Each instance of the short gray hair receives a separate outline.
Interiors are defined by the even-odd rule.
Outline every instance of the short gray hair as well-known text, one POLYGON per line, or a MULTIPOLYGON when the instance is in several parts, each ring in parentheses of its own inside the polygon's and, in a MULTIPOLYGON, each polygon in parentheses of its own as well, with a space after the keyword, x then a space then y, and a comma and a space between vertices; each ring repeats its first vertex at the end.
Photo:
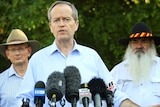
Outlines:
POLYGON ((51 19, 51 12, 54 7, 59 4, 65 4, 71 7, 72 11, 72 15, 75 21, 78 20, 78 12, 73 3, 72 5, 70 2, 64 1, 57 1, 53 3, 48 10, 48 19, 50 23, 51 19))

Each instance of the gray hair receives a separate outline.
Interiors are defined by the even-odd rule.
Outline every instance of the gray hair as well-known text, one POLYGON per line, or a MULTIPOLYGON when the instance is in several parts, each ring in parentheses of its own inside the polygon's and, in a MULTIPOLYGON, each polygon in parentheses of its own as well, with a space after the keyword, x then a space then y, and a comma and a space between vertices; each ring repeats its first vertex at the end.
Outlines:
POLYGON ((65 1, 57 1, 53 3, 48 10, 48 19, 50 23, 51 19, 51 12, 54 7, 59 4, 65 4, 71 7, 73 13, 72 14, 73 17, 75 21, 78 20, 78 12, 74 5, 69 2, 65 1))

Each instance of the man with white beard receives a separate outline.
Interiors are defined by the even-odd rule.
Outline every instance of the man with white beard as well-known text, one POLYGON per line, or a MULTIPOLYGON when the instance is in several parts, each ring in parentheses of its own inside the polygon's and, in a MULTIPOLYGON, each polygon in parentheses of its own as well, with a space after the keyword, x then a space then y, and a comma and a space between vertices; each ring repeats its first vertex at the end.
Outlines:
POLYGON ((143 22, 139 22, 134 25, 128 38, 124 38, 119 40, 119 43, 124 46, 127 46, 123 61, 115 66, 111 71, 112 76, 115 80, 117 88, 128 95, 130 99, 142 107, 160 107, 160 57, 157 56, 157 54, 155 46, 159 45, 160 43, 160 37, 152 35, 151 31, 147 25, 143 22))

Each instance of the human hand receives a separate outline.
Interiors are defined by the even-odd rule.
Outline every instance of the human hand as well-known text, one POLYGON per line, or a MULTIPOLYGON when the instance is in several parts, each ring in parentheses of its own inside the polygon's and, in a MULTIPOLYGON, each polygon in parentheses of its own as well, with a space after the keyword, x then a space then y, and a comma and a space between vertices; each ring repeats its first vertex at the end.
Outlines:
POLYGON ((155 105, 149 106, 150 107, 160 107, 160 104, 155 105))

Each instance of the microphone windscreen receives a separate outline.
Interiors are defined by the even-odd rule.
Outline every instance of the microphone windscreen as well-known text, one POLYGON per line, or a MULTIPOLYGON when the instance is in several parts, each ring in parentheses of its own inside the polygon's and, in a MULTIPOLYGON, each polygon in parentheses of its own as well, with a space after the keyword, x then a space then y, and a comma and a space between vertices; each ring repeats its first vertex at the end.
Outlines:
POLYGON ((62 98, 65 93, 65 81, 64 74, 60 72, 56 71, 54 72, 52 72, 49 76, 46 83, 46 93, 49 100, 53 99, 52 98, 52 95, 55 94, 56 96, 56 101, 58 101, 62 98))
POLYGON ((66 91, 65 96, 68 102, 72 102, 71 101, 72 98, 76 98, 77 102, 79 98, 79 90, 81 82, 81 77, 78 69, 74 66, 67 66, 64 70, 64 74, 66 82, 66 91))
POLYGON ((43 81, 38 81, 37 83, 36 81, 35 88, 45 88, 45 85, 43 81))
POLYGON ((104 95, 106 91, 106 86, 104 81, 102 80, 104 79, 98 78, 94 77, 96 78, 91 79, 88 84, 88 86, 91 92, 93 97, 96 95, 94 94, 98 94, 96 93, 100 94, 100 95, 102 98, 106 95, 104 95))
POLYGON ((45 85, 43 81, 39 81, 37 82, 36 83, 34 89, 34 103, 36 103, 37 99, 41 99, 44 104, 45 102, 45 85))

